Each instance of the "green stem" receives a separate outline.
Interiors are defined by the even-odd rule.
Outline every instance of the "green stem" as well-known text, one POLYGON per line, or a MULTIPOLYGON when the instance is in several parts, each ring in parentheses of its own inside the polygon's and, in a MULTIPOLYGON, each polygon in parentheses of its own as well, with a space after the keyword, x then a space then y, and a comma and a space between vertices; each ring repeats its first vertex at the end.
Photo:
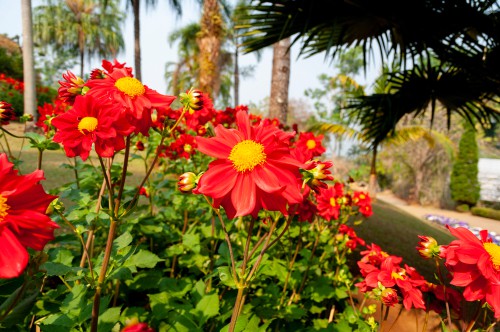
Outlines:
POLYGON ((474 328, 475 323, 481 312, 481 306, 478 307, 473 319, 470 321, 465 330, 465 332, 469 332, 472 331, 473 326, 474 328))
POLYGON ((110 226, 103 260, 100 272, 99 274, 97 287, 94 296, 92 312, 91 332, 97 332, 99 311, 101 294, 102 290, 102 285, 105 279, 106 274, 111 254, 113 242, 116 230, 117 225, 117 221, 110 219, 110 226))
POLYGON ((119 190, 117 196, 115 207, 115 215, 118 215, 118 212, 120 205, 124 189, 127 174, 129 157, 131 141, 130 135, 126 137, 126 146, 124 156, 124 160, 121 177, 119 190))
POLYGON ((78 171, 77 169, 78 165, 78 161, 77 157, 75 157, 73 158, 74 162, 74 171, 76 184, 78 189, 80 188, 80 185, 78 171))
POLYGON ((76 235, 80 241, 82 245, 84 253, 84 254, 87 258, 87 260, 92 278, 92 286, 94 283, 94 274, 93 267, 92 263, 90 259, 90 256, 87 249, 87 245, 84 240, 82 236, 78 231, 74 225, 58 210, 56 210, 56 211, 60 217, 72 230, 76 235))
POLYGON ((43 151, 42 149, 38 149, 38 164, 37 169, 40 170, 42 169, 42 165, 43 151))
POLYGON ((233 280, 237 283, 240 281, 237 277, 236 266, 235 262, 234 255, 230 239, 229 234, 227 231, 226 227, 219 209, 214 208, 212 204, 210 202, 207 196, 203 196, 207 202, 212 208, 216 213, 221 224, 224 234, 226 242, 228 246, 232 268, 232 269, 233 280))
POLYGON ((245 289, 243 288, 238 288, 238 291, 233 310, 229 327, 229 332, 233 332, 236 326, 236 324, 239 314, 244 303, 243 304, 244 297, 244 293, 245 289))
POLYGON ((103 160, 99 155, 99 160, 100 164, 108 190, 108 195, 109 193, 108 199, 110 207, 110 213, 113 218, 115 216, 114 211, 114 194, 111 182, 110 170, 111 166, 109 168, 105 167, 103 160))
POLYGON ((441 271, 438 259, 436 258, 435 260, 436 268, 438 275, 438 277, 443 287, 443 292, 445 301, 445 305, 447 314, 448 326, 449 330, 452 331, 452 325, 450 309, 448 300, 447 295, 445 282, 441 271))

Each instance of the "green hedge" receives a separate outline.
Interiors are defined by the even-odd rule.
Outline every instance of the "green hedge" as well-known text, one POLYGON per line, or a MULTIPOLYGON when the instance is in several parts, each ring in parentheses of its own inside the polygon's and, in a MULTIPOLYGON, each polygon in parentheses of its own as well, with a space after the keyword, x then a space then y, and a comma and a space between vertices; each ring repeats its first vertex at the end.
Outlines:
POLYGON ((496 210, 491 208, 483 207, 475 207, 471 208, 471 213, 474 215, 493 219, 500 220, 500 210, 496 210))

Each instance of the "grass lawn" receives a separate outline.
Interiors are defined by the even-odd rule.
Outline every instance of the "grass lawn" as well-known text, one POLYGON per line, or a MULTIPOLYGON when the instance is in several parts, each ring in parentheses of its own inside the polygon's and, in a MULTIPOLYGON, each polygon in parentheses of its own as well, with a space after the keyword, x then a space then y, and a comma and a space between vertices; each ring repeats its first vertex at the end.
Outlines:
POLYGON ((434 282, 435 264, 433 260, 426 260, 420 257, 416 249, 419 241, 418 235, 424 235, 433 237, 437 240, 438 244, 448 244, 455 238, 445 229, 431 224, 419 219, 392 205, 379 200, 373 204, 374 215, 355 228, 358 235, 365 240, 367 244, 374 243, 380 246, 383 250, 389 254, 403 257, 403 262, 415 268, 429 281, 434 282))

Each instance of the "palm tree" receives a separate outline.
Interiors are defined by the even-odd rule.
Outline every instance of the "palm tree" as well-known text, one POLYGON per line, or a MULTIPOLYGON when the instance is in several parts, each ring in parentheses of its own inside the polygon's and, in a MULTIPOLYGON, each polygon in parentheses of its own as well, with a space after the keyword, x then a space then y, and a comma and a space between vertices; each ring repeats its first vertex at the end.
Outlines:
POLYGON ((288 95, 290 76, 291 63, 290 58, 290 38, 286 38, 277 42, 273 46, 273 59, 272 66, 271 87, 269 109, 269 118, 277 118, 282 123, 286 123, 288 111, 288 95))
MULTIPOLYGON (((138 80, 142 81, 141 59, 141 49, 140 26, 140 8, 141 0, 127 0, 127 8, 130 3, 132 8, 134 21, 134 58, 135 76, 138 80)), ((177 15, 182 15, 182 8, 179 0, 169 0, 171 6, 174 10, 177 15)), ((146 9, 148 6, 155 7, 157 3, 157 0, 145 0, 146 9)))
POLYGON ((115 57, 117 53, 125 49, 120 26, 125 16, 118 9, 118 0, 67 0, 55 3, 51 0, 47 0, 47 4, 36 8, 34 19, 34 39, 40 46, 53 46, 55 51, 62 50, 76 50, 80 61, 80 76, 83 77, 85 56, 91 58, 96 56, 105 57, 115 57))
MULTIPOLYGON (((192 23, 172 32, 168 38, 170 45, 177 44, 178 52, 178 61, 167 63, 166 67, 165 78, 168 84, 168 88, 172 90, 174 95, 187 90, 192 87, 200 87, 200 77, 201 73, 199 61, 200 55, 200 50, 196 38, 202 29, 198 23, 192 23)), ((223 38, 218 62, 220 87, 218 97, 218 104, 227 105, 230 103, 231 89, 236 83, 234 80, 236 76, 235 72, 240 70, 235 64, 238 55, 232 52, 228 49, 233 46, 229 42, 230 40, 223 38)), ((232 36, 231 30, 223 34, 226 36, 232 36)), ((242 75, 245 75, 246 71, 244 69, 242 75)))
POLYGON ((213 98, 217 97, 219 93, 221 83, 219 74, 220 72, 220 53, 222 41, 224 34, 224 24, 218 0, 204 0, 201 20, 200 25, 200 31, 197 36, 197 43, 200 51, 199 56, 199 64, 200 68, 199 77, 199 88, 213 98))
POLYGON ((176 30, 171 33, 168 38, 169 43, 171 46, 176 42, 178 46, 178 62, 167 63, 165 77, 168 83, 168 88, 172 90, 174 95, 177 95, 181 92, 187 91, 190 88, 196 86, 196 78, 199 72, 199 66, 198 62, 199 52, 199 48, 196 42, 196 37, 200 30, 200 25, 197 23, 191 23, 191 24, 176 30))
POLYGON ((23 63, 24 97, 24 113, 33 116, 35 121, 32 124, 36 123, 37 118, 36 103, 36 83, 34 63, 33 45, 32 22, 32 17, 31 0, 22 0, 21 4, 22 14, 23 36, 23 63))
MULTIPOLYGON (((355 44, 362 47, 365 61, 378 48, 384 62, 394 57, 402 69, 420 66, 420 77, 425 77, 428 82, 420 81, 419 89, 403 96, 411 98, 411 106, 398 94, 375 96, 370 102, 392 104, 392 108, 386 108, 383 119, 377 120, 383 125, 376 128, 385 130, 377 135, 382 138, 393 129, 404 114, 427 111, 430 89, 436 81, 436 74, 446 73, 446 80, 442 80, 440 88, 447 91, 450 99, 459 98, 458 104, 446 104, 448 118, 455 112, 466 118, 477 118, 483 126, 487 126, 495 119, 500 118, 500 112, 490 107, 488 102, 497 100, 500 94, 500 66, 498 54, 500 50, 499 18, 497 0, 477 1, 409 1, 329 0, 265 0, 253 2, 249 8, 250 14, 242 19, 242 25, 250 30, 244 34, 248 37, 244 44, 244 51, 249 52, 271 45, 284 38, 292 37, 292 43, 302 43, 301 54, 307 56, 323 52, 332 57, 355 44), (440 70, 424 74, 431 66, 421 66, 418 59, 429 58, 432 53, 439 60, 440 70), (425 93, 420 97, 419 92, 425 93)), ((400 82, 400 87, 409 87, 408 81, 413 77, 408 71, 400 82)), ((437 100, 431 96, 431 104, 437 100)), ((371 96, 366 96, 365 101, 369 100, 371 96)))

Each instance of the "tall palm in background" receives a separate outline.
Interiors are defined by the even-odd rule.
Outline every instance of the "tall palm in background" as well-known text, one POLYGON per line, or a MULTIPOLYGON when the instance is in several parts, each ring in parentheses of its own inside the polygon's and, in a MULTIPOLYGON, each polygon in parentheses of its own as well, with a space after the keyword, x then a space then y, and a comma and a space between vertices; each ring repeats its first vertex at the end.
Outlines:
POLYGON ((204 91, 213 98, 217 97, 219 93, 221 83, 220 78, 220 52, 225 29, 222 14, 220 9, 219 0, 204 0, 203 3, 202 15, 200 23, 200 30, 197 36, 197 43, 200 51, 199 56, 199 64, 200 68, 199 77, 199 88, 204 91))
POLYGON ((32 13, 31 0, 22 0, 21 4, 22 14, 23 44, 22 48, 23 62, 24 97, 24 113, 33 116, 35 124, 37 119, 36 104, 36 83, 34 61, 34 52, 32 22, 32 13))
POLYGON ((366 96, 363 103, 357 103, 359 110, 366 108, 368 101, 381 106, 372 110, 372 115, 362 115, 359 120, 369 122, 369 134, 376 138, 372 143, 377 144, 393 130, 404 114, 419 112, 434 112, 437 99, 435 89, 441 90, 441 101, 450 120, 452 112, 469 119, 476 118, 485 128, 500 116, 499 111, 490 106, 492 101, 497 105, 500 92, 500 56, 500 18, 497 1, 425 1, 321 0, 273 0, 269 1, 253 1, 248 8, 250 13, 241 23, 249 27, 243 50, 250 52, 270 45, 284 38, 291 37, 292 43, 301 43, 301 55, 306 56, 322 53, 333 57, 354 45, 362 46, 365 61, 378 50, 383 61, 396 60, 400 69, 414 68, 394 77, 395 85, 391 91, 374 97, 366 96), (424 63, 433 54, 440 63, 436 66, 424 63), (385 113, 377 113, 383 106, 385 113))
POLYGON ((123 24, 124 16, 119 9, 117 0, 71 0, 59 1, 47 0, 46 4, 35 8, 34 17, 34 42, 42 47, 53 47, 56 53, 60 50, 76 50, 80 64, 80 76, 83 78, 85 57, 89 60, 95 56, 104 57, 115 57, 119 52, 124 50, 124 43, 120 26, 123 24))
MULTIPOLYGON (((141 0, 127 0, 127 7, 130 5, 132 9, 134 21, 134 62, 135 76, 138 80, 142 81, 141 55, 140 16, 141 0)), ((178 16, 182 15, 182 7, 179 0, 169 0, 169 2, 174 11, 178 16)), ((146 8, 151 7, 155 8, 158 2, 157 0, 146 0, 144 1, 146 8)))
POLYGON ((287 122, 290 75, 291 65, 290 56, 291 58, 290 49, 290 38, 286 38, 277 42, 273 46, 273 58, 272 65, 271 86, 269 108, 269 118, 277 118, 282 124, 287 122))

